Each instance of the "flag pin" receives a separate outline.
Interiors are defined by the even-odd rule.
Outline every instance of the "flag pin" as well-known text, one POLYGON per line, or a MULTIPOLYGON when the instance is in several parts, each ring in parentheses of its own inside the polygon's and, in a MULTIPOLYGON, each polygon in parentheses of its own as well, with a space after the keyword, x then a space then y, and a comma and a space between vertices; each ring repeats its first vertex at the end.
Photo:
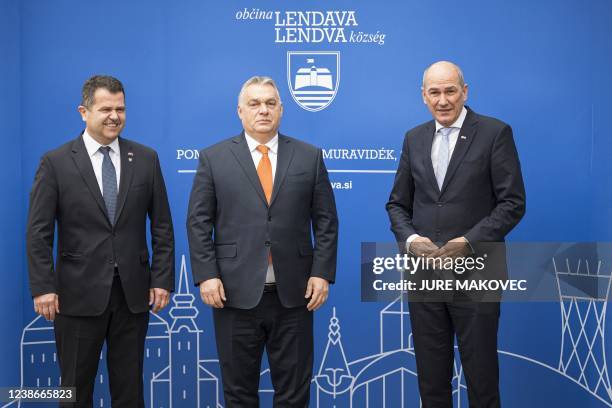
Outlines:
POLYGON ((128 152, 128 161, 131 162, 132 162, 133 158, 133 156, 134 156, 132 152, 128 152))
POLYGON ((461 135, 460 138, 463 139, 467 139, 467 137, 463 135, 461 135))

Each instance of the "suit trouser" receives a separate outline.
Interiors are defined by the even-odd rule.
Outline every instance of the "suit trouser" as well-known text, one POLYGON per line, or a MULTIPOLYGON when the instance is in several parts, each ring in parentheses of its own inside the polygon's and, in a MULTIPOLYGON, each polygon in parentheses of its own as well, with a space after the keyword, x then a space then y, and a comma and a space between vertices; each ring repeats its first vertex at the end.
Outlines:
POLYGON ((500 407, 498 357, 497 352, 497 338, 500 309, 500 304, 496 302, 455 301, 451 302, 409 302, 409 306, 418 375, 419 390, 423 408, 452 408, 452 384, 454 357, 454 339, 456 334, 463 372, 465 376, 470 408, 493 408, 500 407))
POLYGON ((76 403, 63 403, 61 407, 93 407, 93 393, 101 350, 105 339, 107 344, 107 366, 112 408, 130 407, 144 407, 143 384, 143 363, 144 345, 148 324, 149 316, 148 312, 134 314, 128 309, 119 276, 115 276, 108 306, 100 316, 68 316, 61 314, 57 315, 54 323, 56 343, 59 360, 62 387, 76 387, 76 403))
POLYGON ((273 402, 274 407, 300 408, 308 406, 313 363, 313 314, 304 307, 286 308, 282 306, 275 290, 265 291, 259 303, 255 308, 246 310, 227 307, 213 310, 216 341, 221 368, 225 401, 225 408, 250 408, 259 406, 258 392, 263 351, 265 346, 269 362, 272 383, 275 391, 273 402))

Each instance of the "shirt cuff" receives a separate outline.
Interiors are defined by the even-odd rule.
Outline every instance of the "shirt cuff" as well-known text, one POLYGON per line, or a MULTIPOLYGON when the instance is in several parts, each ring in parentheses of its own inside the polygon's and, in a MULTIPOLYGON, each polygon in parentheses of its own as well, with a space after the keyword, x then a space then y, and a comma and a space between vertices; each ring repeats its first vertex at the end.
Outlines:
POLYGON ((465 240, 468 245, 470 249, 472 254, 475 254, 475 251, 469 240, 464 236, 462 238, 465 240))
POLYGON ((410 235, 406 240, 406 250, 409 254, 416 255, 410 251, 410 246, 413 241, 417 238, 421 236, 420 235, 415 233, 415 234, 410 235))

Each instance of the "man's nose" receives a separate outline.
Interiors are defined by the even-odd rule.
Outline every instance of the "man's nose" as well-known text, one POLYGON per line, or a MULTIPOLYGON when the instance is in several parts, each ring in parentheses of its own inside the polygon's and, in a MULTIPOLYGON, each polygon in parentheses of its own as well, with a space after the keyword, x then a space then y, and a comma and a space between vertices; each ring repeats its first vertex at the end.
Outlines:
POLYGON ((261 114, 267 114, 268 112, 268 108, 266 104, 264 103, 263 102, 260 106, 259 111, 261 114))
POLYGON ((110 119, 115 120, 119 119, 119 116, 117 111, 115 110, 111 110, 110 115, 110 119))

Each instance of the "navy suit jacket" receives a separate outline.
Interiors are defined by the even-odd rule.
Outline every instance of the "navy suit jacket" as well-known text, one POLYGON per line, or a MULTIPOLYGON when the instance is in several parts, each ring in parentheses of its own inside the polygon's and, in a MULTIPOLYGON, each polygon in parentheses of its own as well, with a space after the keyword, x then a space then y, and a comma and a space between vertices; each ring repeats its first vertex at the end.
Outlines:
POLYGON ((401 248, 409 236, 416 233, 429 238, 440 246, 451 239, 463 236, 474 245, 480 242, 503 242, 506 235, 521 219, 525 211, 525 193, 519 160, 510 126, 496 119, 480 115, 467 108, 468 112, 452 155, 442 187, 438 187, 431 159, 432 144, 436 126, 433 120, 416 127, 406 133, 399 165, 390 197, 386 206, 391 223, 391 228, 401 248))
POLYGON ((304 297, 308 279, 312 277, 321 277, 333 283, 335 279, 337 250, 338 224, 334 197, 320 149, 292 138, 279 134, 278 157, 271 201, 268 205, 245 138, 244 133, 202 150, 199 155, 199 165, 193 184, 189 205, 187 224, 192 269, 195 285, 210 278, 220 278, 223 283, 228 306, 249 310, 258 304, 263 292, 268 262, 268 252, 271 251, 279 298, 284 307, 296 307, 308 303, 304 297))

